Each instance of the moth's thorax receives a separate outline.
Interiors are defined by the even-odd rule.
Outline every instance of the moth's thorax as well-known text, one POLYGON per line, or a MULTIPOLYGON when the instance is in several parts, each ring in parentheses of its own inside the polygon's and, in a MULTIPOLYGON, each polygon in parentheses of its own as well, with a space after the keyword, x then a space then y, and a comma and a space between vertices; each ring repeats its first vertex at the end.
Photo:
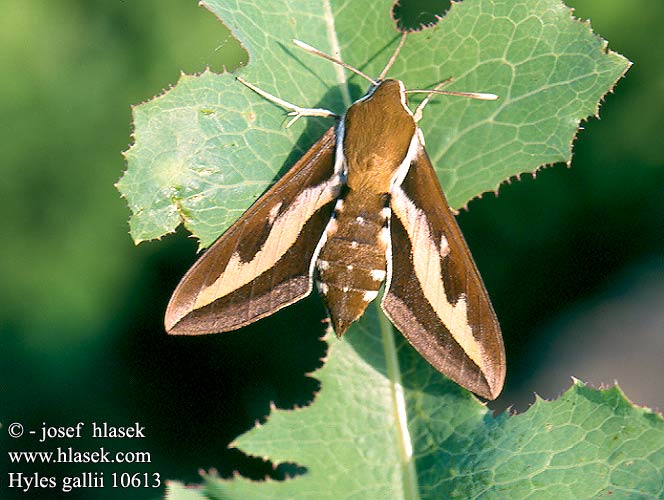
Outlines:
POLYGON ((359 191, 381 194, 389 191, 393 177, 407 154, 412 137, 416 130, 416 124, 412 114, 407 108, 403 82, 388 79, 382 82, 368 95, 354 103, 347 111, 344 118, 344 130, 343 149, 347 170, 347 183, 350 188, 359 191))
POLYGON ((327 306, 336 334, 342 336, 350 324, 361 316, 369 303, 375 298, 386 276, 386 256, 389 243, 389 223, 390 210, 387 206, 388 195, 370 195, 350 189, 345 196, 338 201, 332 218, 326 229, 325 240, 321 248, 316 264, 318 274, 316 278, 318 289, 327 306))

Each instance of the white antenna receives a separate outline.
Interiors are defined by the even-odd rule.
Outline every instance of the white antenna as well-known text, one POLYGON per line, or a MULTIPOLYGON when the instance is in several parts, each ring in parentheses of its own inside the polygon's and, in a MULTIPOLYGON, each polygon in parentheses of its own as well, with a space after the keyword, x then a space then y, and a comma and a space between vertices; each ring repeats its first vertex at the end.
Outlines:
POLYGON ((433 89, 427 90, 406 90, 406 93, 424 93, 428 94, 423 101, 419 104, 414 113, 414 117, 415 121, 419 121, 422 116, 422 112, 424 108, 434 94, 444 95, 448 95, 464 97, 480 100, 496 100, 500 97, 491 93, 465 92, 451 91, 440 90, 441 87, 453 81, 451 77, 437 84, 433 89))
POLYGON ((321 57, 341 66, 351 71, 367 80, 374 85, 376 85, 383 80, 385 76, 396 60, 399 53, 405 42, 407 33, 403 33, 397 47, 386 65, 380 74, 377 80, 370 77, 363 72, 338 59, 331 56, 313 47, 306 43, 296 39, 292 40, 297 46, 308 52, 321 57))
MULTIPOLYGON (((406 41, 407 33, 403 33, 395 50, 376 81, 361 71, 297 39, 292 40, 296 45, 306 51, 323 58, 343 67, 369 81, 372 85, 376 86, 382 81, 394 63, 406 41)), ((288 128, 298 119, 303 116, 338 117, 335 113, 329 110, 317 108, 303 108, 287 102, 251 84, 240 77, 236 77, 240 82, 266 99, 290 111, 288 114, 293 117, 287 124, 288 128)), ((457 96, 481 100, 494 100, 499 99, 497 95, 489 93, 451 91, 441 90, 441 87, 454 80, 449 78, 436 85, 433 89, 425 90, 406 90, 405 93, 426 93, 427 95, 414 112, 414 121, 419 121, 422 116, 422 111, 434 94, 457 96)))
POLYGON ((400 40, 398 45, 390 59, 378 78, 379 81, 382 81, 387 73, 394 63, 399 53, 405 42, 407 33, 404 32, 400 40))
POLYGON ((379 83, 361 71, 347 64, 342 61, 331 56, 297 39, 291 40, 299 47, 306 51, 318 56, 322 57, 351 71, 364 78, 375 85, 379 83))

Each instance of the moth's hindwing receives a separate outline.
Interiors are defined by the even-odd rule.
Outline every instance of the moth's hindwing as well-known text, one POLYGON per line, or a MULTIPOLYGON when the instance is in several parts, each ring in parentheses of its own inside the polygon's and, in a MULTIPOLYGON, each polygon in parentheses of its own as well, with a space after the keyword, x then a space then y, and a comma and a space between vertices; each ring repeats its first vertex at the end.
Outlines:
POLYGON ((494 399, 501 391, 505 375, 505 355, 499 325, 481 278, 455 219, 448 206, 428 157, 422 145, 402 184, 393 188, 390 202, 393 215, 391 219, 391 260, 388 264, 388 278, 382 308, 393 323, 428 362, 439 371, 466 388, 488 399, 494 399))
POLYGON ((228 331, 240 328, 274 312, 308 295, 312 288, 312 259, 332 212, 333 205, 341 190, 341 180, 334 172, 335 131, 331 128, 280 180, 263 195, 205 252, 182 279, 169 302, 165 318, 166 330, 172 334, 201 334, 228 331))

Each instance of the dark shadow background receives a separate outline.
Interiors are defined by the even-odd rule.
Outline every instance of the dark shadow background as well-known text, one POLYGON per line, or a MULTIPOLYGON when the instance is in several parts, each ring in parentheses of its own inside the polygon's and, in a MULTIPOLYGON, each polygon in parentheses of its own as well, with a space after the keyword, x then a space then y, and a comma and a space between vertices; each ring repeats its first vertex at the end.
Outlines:
MULTIPOLYGON (((78 450, 150 451, 152 463, 121 466, 11 466, 10 471, 60 476, 102 470, 108 486, 111 472, 160 472, 162 477, 196 481, 198 468, 216 467, 225 476, 237 469, 256 478, 272 472, 271 466, 226 448, 230 440, 266 416, 271 400, 284 409, 307 403, 318 383, 305 375, 317 367, 324 350, 309 325, 322 332, 320 303, 315 297, 238 333, 198 338, 167 338, 162 327, 163 312, 171 291, 195 258, 196 245, 184 232, 135 247, 127 233, 128 210, 113 186, 125 166, 120 152, 129 146, 131 130, 130 105, 149 99, 177 81, 179 73, 236 66, 244 56, 216 18, 190 1, 94 2, 75 0, 33 3, 5 1, 0 32, 0 149, 2 156, 0 199, 4 214, 0 266, 0 498, 43 498, 50 490, 24 496, 6 489, 6 451, 74 446, 78 450), (87 434, 93 421, 119 425, 142 424, 148 437, 141 440, 54 440, 43 446, 30 436, 10 440, 6 427, 14 421, 39 432, 41 425, 71 426, 85 421, 87 434), (308 325, 291 331, 279 325, 308 325)), ((569 386, 571 374, 597 385, 619 382, 632 401, 663 408, 664 344, 664 153, 661 115, 664 110, 664 44, 660 29, 664 19, 664 4, 646 1, 580 0, 567 3, 617 50, 636 63, 601 108, 601 120, 590 119, 579 134, 571 169, 559 164, 503 186, 497 199, 492 193, 472 202, 459 219, 503 325, 509 361, 507 389, 493 407, 527 409, 534 392, 554 398, 569 386)), ((154 498, 163 490, 106 489, 73 491, 68 498, 154 498)), ((405 22, 431 20, 426 4, 405 22)))

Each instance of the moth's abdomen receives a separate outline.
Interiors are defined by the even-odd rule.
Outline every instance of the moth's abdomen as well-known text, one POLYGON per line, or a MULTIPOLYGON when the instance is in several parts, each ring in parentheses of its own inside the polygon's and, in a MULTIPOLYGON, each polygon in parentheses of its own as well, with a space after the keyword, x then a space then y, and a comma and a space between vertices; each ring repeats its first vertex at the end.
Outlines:
POLYGON ((317 287, 327 306, 335 332, 339 336, 343 335, 351 323, 361 316, 369 303, 376 297, 386 275, 386 254, 389 242, 389 210, 386 206, 386 196, 360 193, 350 190, 337 204, 334 215, 326 229, 326 240, 320 251, 316 264, 317 270, 317 287))

